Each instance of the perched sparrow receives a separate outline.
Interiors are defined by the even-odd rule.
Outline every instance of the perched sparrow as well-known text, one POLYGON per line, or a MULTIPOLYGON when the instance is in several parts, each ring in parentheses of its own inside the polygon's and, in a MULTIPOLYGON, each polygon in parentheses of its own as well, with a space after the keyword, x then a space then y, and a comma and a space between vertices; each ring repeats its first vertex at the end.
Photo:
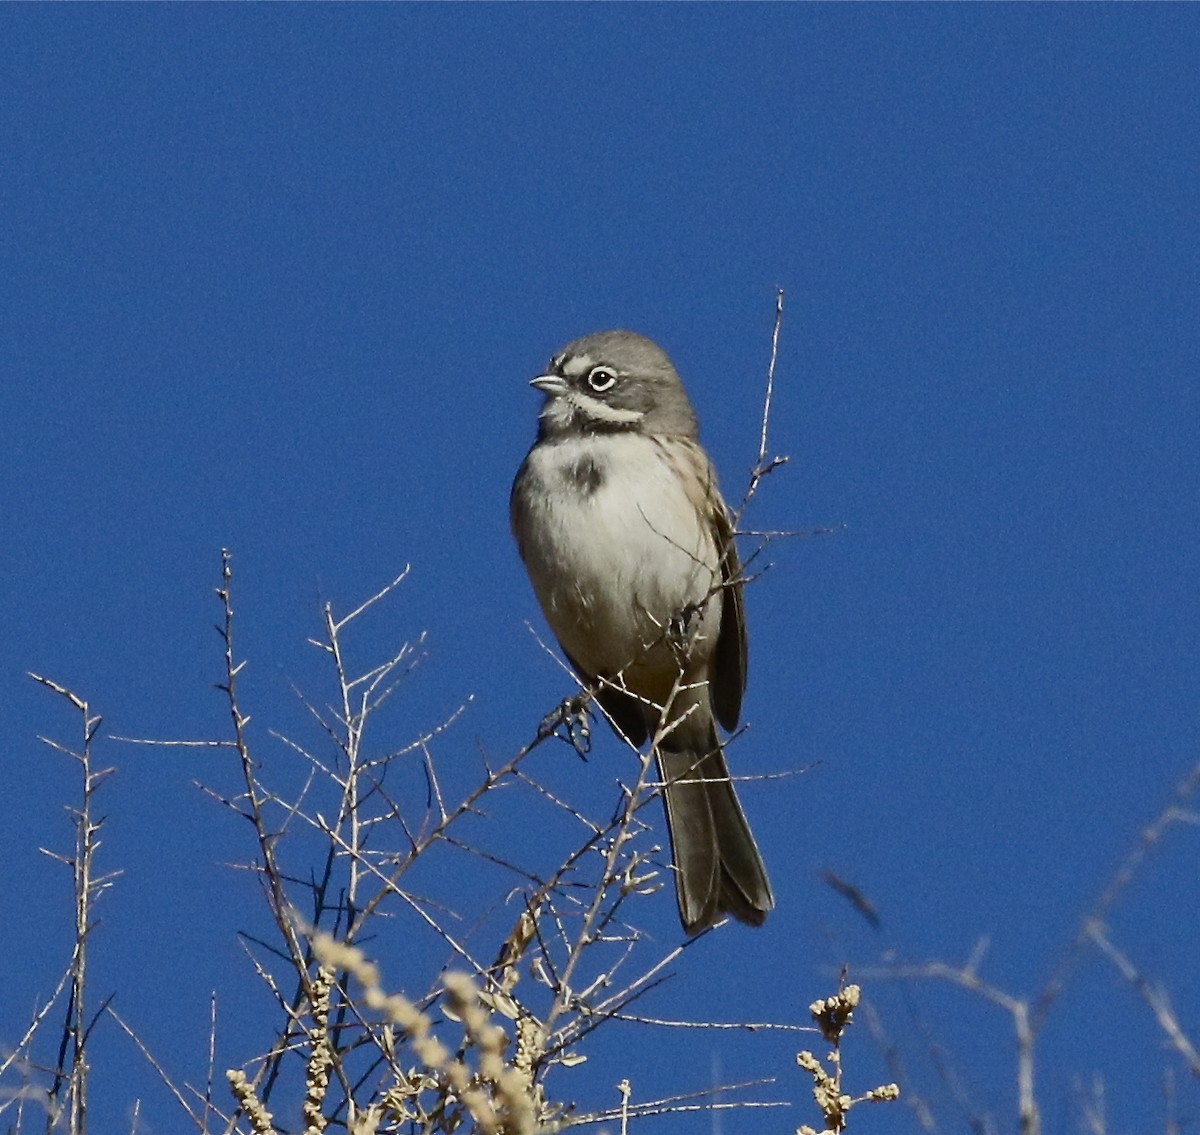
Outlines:
POLYGON ((623 735, 636 746, 657 737, 656 754, 676 870, 677 897, 684 929, 693 935, 728 914, 750 925, 760 925, 775 903, 764 865, 730 779, 716 723, 731 731, 737 724, 746 676, 746 640, 740 567, 728 510, 719 493, 713 468, 699 442, 696 414, 670 359, 655 343, 629 331, 608 331, 587 336, 566 346, 531 384, 546 395, 536 441, 517 474, 511 494, 511 522, 516 541, 546 619, 579 677, 598 689, 597 700, 623 735))

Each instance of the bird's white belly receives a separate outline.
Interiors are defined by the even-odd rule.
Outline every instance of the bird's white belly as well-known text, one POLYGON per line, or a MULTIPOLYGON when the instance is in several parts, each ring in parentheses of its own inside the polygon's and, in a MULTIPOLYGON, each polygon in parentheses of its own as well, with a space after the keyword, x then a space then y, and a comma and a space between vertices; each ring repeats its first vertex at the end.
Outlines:
MULTIPOLYGON (((612 675, 634 663, 633 671, 677 669, 669 647, 662 642, 668 622, 690 605, 703 602, 719 580, 719 564, 711 524, 698 513, 659 441, 633 433, 569 439, 533 450, 528 471, 537 488, 530 496, 525 557, 536 592, 550 625, 567 653, 591 675, 612 675)), ((715 643, 722 597, 717 592, 706 603, 699 631, 699 654, 707 654, 703 642, 715 643)))

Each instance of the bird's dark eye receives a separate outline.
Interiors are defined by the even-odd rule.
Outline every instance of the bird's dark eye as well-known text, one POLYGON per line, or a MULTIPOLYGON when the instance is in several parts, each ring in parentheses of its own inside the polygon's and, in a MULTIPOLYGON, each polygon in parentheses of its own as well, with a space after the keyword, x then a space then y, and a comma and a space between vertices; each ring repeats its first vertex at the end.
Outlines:
POLYGON ((617 374, 611 368, 604 366, 596 366, 587 374, 587 383, 591 390, 597 393, 604 393, 613 387, 617 380, 617 374))

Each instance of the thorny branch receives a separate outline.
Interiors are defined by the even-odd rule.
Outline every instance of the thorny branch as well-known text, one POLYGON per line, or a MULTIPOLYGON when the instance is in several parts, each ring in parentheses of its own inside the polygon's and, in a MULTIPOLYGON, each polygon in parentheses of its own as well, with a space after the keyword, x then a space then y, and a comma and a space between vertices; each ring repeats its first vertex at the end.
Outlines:
POLYGON ((99 835, 104 822, 95 812, 96 792, 114 769, 93 767, 93 742, 102 720, 100 716, 91 714, 88 703, 68 689, 43 676, 30 673, 31 678, 64 699, 79 713, 82 734, 80 748, 75 751, 42 736, 39 741, 77 761, 81 775, 81 803, 70 811, 75 831, 74 849, 70 857, 42 849, 51 858, 71 868, 75 908, 74 945, 69 966, 68 1003, 47 1107, 52 1118, 65 1110, 67 1129, 72 1135, 82 1135, 87 1130, 89 1065, 86 1057, 88 1036, 93 1023, 87 1009, 88 952, 91 934, 95 927, 94 910, 96 902, 121 872, 96 876, 95 859, 100 843, 99 835))

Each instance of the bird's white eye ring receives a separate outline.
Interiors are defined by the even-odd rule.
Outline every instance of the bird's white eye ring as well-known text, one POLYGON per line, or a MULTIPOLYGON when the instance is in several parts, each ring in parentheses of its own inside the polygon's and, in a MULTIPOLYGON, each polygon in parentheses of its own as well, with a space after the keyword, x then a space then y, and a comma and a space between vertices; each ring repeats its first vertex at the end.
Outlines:
POLYGON ((617 380, 617 375, 611 368, 604 366, 596 366, 587 374, 587 383, 591 390, 597 393, 604 393, 613 387, 617 380))

